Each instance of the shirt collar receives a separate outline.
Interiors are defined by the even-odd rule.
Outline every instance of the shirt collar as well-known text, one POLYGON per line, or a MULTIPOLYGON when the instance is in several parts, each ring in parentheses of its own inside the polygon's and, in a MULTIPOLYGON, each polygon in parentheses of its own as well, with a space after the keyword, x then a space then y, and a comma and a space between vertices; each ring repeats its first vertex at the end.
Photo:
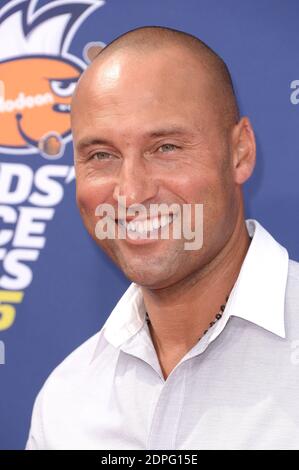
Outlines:
POLYGON ((253 323, 273 333, 285 338, 284 311, 286 285, 287 281, 289 257, 287 250, 281 245, 254 219, 247 219, 246 224, 249 235, 252 239, 249 248, 242 265, 236 282, 230 296, 227 306, 230 316, 237 316, 253 323))
MULTIPOLYGON (((225 309, 229 316, 238 316, 282 337, 285 337, 284 316, 284 305, 285 293, 288 271, 288 262, 289 258, 287 250, 277 242, 261 224, 253 219, 247 219, 246 224, 249 235, 252 239, 244 260, 236 282, 232 290, 225 309)), ((136 283, 132 283, 120 299, 103 326, 103 332, 107 341, 117 348, 137 333, 145 323, 145 307, 141 289, 136 283)), ((101 349, 98 343, 93 357, 98 355, 101 349)))

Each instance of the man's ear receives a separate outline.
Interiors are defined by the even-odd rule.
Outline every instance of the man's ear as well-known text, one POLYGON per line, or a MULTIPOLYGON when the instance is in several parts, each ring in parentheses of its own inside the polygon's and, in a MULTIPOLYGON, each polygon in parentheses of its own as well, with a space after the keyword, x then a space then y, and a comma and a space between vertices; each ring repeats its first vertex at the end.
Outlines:
POLYGON ((233 168, 235 182, 240 185, 246 182, 251 175, 254 169, 256 160, 256 146, 254 132, 248 117, 242 117, 232 130, 232 146, 233 168))

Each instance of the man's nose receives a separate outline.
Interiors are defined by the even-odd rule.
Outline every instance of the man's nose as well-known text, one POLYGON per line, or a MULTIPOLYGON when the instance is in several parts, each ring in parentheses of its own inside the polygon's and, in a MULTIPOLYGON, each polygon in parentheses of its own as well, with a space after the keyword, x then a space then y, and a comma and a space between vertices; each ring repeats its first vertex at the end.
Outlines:
POLYGON ((124 159, 113 193, 113 198, 117 201, 118 196, 124 196, 126 199, 126 203, 127 207, 133 204, 141 204, 147 200, 152 198, 156 195, 158 188, 154 178, 150 170, 141 157, 125 161, 124 159))

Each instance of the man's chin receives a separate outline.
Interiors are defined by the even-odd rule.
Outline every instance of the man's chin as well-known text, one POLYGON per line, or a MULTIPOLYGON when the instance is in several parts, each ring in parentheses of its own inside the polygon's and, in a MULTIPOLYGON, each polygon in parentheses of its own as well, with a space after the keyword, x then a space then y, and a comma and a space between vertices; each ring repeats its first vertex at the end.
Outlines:
POLYGON ((137 256, 136 252, 129 252, 120 249, 110 243, 104 243, 102 242, 97 244, 130 281, 144 287, 156 289, 162 288, 172 284, 174 278, 177 276, 179 268, 175 268, 176 263, 174 261, 175 256, 166 255, 166 251, 156 253, 152 250, 150 253, 148 250, 140 252, 137 256))
POLYGON ((172 284, 169 274, 169 270, 160 272, 154 272, 149 269, 136 271, 125 269, 120 268, 128 279, 133 282, 142 287, 150 289, 159 289, 167 287, 172 284))

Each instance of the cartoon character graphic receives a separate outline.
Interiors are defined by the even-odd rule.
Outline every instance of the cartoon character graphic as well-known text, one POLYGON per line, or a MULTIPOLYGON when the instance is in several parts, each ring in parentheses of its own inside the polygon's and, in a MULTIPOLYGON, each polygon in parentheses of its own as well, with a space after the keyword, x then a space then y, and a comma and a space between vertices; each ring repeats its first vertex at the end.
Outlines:
POLYGON ((53 159, 61 157, 64 151, 65 144, 71 140, 70 125, 70 107, 71 99, 77 80, 86 66, 85 62, 69 52, 71 42, 80 25, 91 13, 104 4, 102 0, 58 0, 52 1, 38 8, 38 0, 15 0, 7 3, 0 11, 0 153, 11 154, 26 154, 39 153, 45 157, 53 159))

